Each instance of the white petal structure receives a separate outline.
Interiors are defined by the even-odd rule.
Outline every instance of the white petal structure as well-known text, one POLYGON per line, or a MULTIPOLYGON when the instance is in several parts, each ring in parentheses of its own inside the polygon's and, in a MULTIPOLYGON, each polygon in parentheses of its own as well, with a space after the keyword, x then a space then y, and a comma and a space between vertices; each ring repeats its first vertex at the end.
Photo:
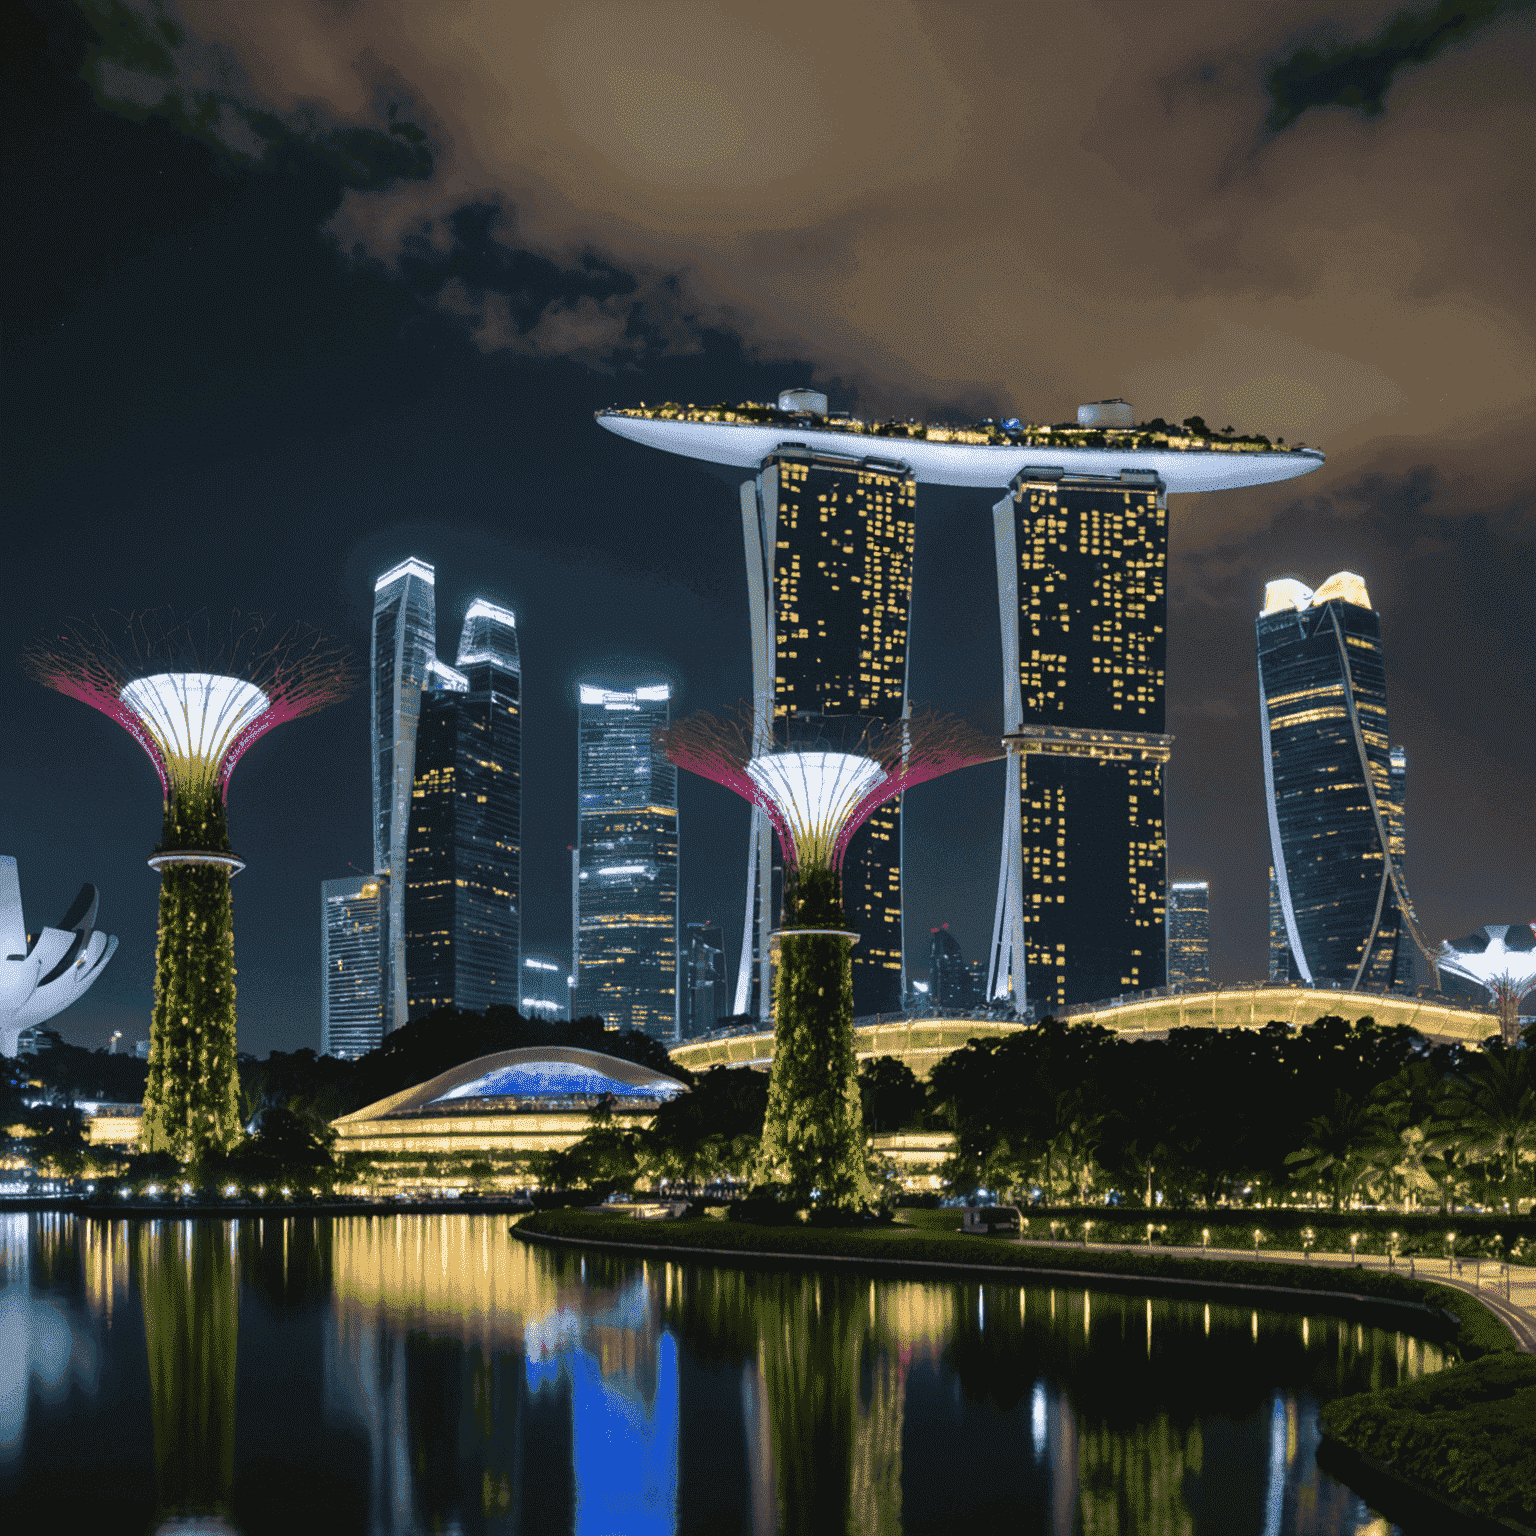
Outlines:
POLYGON ((1490 924, 1464 939, 1446 942, 1437 958, 1439 968, 1492 989, 1493 984, 1503 982, 1523 991, 1536 985, 1536 924, 1490 924))
POLYGON ((752 758, 746 765, 747 773, 777 810, 793 842, 796 860, 801 866, 830 864, 839 831, 867 794, 887 776, 879 763, 868 757, 829 752, 784 752, 752 758))
POLYGON ((136 679, 122 689, 121 702, 135 714, 159 747, 175 780, 179 772, 200 764, 215 770, 243 730, 270 706, 266 695, 255 685, 234 677, 197 673, 166 673, 136 679))
POLYGON ((14 1056, 20 1031, 54 1017, 75 1002, 95 981, 116 949, 118 939, 93 930, 98 901, 96 888, 86 884, 57 928, 45 928, 29 941, 24 923, 16 859, 0 855, 0 1053, 14 1056))

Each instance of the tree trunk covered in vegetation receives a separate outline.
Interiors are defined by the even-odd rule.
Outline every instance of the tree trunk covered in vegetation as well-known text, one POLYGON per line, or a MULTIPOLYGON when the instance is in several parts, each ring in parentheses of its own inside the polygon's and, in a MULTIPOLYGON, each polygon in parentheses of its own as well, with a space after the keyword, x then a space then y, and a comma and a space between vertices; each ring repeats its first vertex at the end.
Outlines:
POLYGON ((842 929, 845 924, 837 874, 829 869, 803 872, 785 899, 785 923, 774 986, 774 1054, 756 1183, 782 1185, 791 1198, 849 1211, 871 1203, 874 1195, 868 1175, 854 1041, 850 939, 837 934, 793 933, 794 928, 842 929))
MULTIPOLYGON (((236 997, 230 869, 220 864, 174 863, 162 867, 150 1057, 141 1140, 142 1150, 169 1152, 185 1163, 199 1161, 209 1150, 230 1150, 241 1138, 236 1040, 236 997)), ((182 791, 168 799, 161 852, 189 851, 226 853, 229 847, 222 797, 211 785, 203 795, 182 791)))

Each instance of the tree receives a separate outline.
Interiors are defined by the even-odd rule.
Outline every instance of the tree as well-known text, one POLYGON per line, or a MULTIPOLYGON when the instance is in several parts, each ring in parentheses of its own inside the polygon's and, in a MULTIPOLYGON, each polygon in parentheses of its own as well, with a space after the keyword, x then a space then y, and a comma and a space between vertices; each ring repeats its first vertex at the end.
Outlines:
POLYGON ((1303 1179, 1324 1181, 1329 1188, 1334 1210, 1340 1211, 1372 1166, 1373 1155, 1379 1155, 1384 1130, 1380 1111, 1353 1098, 1347 1091, 1335 1090, 1330 1108, 1307 1123, 1302 1146, 1283 1160, 1303 1179))
POLYGON ((926 1102, 926 1090, 907 1064, 894 1056, 883 1056, 865 1060, 859 1066, 859 1085, 866 1132, 893 1132, 912 1125, 920 1116, 926 1102))
POLYGON ((1526 1155, 1536 1151, 1536 1072, 1530 1051, 1505 1049, 1495 1041, 1493 1049, 1486 1047, 1448 1082, 1442 1106, 1444 1129, 1466 1153, 1495 1159, 1499 1167, 1502 1198, 1512 1201, 1518 1197, 1520 1166, 1526 1155))

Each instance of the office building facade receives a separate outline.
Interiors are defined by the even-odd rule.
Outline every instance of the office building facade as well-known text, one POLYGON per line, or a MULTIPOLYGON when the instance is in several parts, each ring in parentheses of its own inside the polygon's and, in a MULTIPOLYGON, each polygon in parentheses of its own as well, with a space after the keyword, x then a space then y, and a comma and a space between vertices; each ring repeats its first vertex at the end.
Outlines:
POLYGON ((1268 980, 1272 982, 1290 982, 1292 978, 1290 950, 1275 868, 1272 864, 1269 869, 1268 912, 1269 919, 1268 980))
POLYGON ((988 993, 1023 1010, 1026 998, 1038 1011, 1160 987, 1166 977, 1166 845, 1163 773, 1171 745, 1165 726, 1167 508, 1165 486, 1154 471, 1124 471, 1117 478, 1067 475, 1049 468, 1023 471, 993 510, 1004 657, 1004 720, 1010 752, 1004 810, 1004 833, 988 993))
POLYGON ((454 667, 432 658, 419 708, 407 850, 404 918, 408 1017, 414 1020, 443 1007, 480 1012, 494 1005, 518 1007, 521 995, 521 673, 517 632, 512 611, 479 597, 467 609, 454 667))
POLYGON ((1210 959, 1210 903, 1208 881, 1172 881, 1168 887, 1167 912, 1167 984, 1170 988, 1213 982, 1210 959))
MULTIPOLYGON (((837 717, 840 730, 850 717, 897 720, 906 707, 907 652, 915 531, 916 483, 903 463, 842 457, 785 448, 765 459, 756 477, 741 486, 752 634, 755 701, 762 716, 837 717)), ((901 861, 901 809, 899 797, 877 810, 851 840, 843 865, 844 917, 861 938, 852 952, 855 1014, 898 1010, 903 996, 901 861)), ((771 969, 768 936, 776 926, 782 897, 782 873, 767 817, 758 811, 753 819, 741 961, 732 1013, 770 1017, 771 969)))
POLYGON ((578 841, 574 866, 576 1016, 601 1016, 610 1028, 641 1030, 664 1042, 676 1039, 678 1024, 678 826, 675 770, 652 736, 669 722, 671 687, 665 684, 623 690, 590 679, 579 684, 578 765, 578 841))
POLYGON ((552 1021, 570 1019, 570 969, 557 955, 545 954, 524 954, 521 961, 522 979, 520 1008, 525 1017, 552 1021))
POLYGON ((385 969, 384 1032, 408 1022, 404 905, 408 831, 415 776, 416 742, 423 688, 435 655, 435 575, 432 565, 410 557, 376 579, 371 644, 371 710, 374 873, 387 877, 388 900, 382 939, 385 969))
POLYGON ((1396 796, 1406 783, 1406 757, 1394 775, 1389 735, 1385 671, 1379 620, 1362 579, 1341 571, 1314 591, 1293 578, 1273 581, 1266 586, 1264 609, 1256 621, 1266 797, 1277 894, 1295 980, 1382 989, 1398 983, 1415 945, 1422 948, 1402 869, 1403 809, 1396 796))
POLYGON ((963 1011, 976 1005, 981 999, 973 993, 973 972, 964 961, 961 948, 946 924, 931 930, 929 965, 929 1004, 936 1009, 953 1009, 963 1011))
POLYGON ((321 891, 322 985, 321 1054, 354 1061, 382 1044, 387 996, 385 938, 388 908, 388 876, 364 875, 323 882, 321 891))
POLYGON ((715 1028, 727 1005, 724 937, 721 929, 712 920, 685 924, 680 965, 681 986, 680 1037, 687 1040, 707 1033, 715 1028))

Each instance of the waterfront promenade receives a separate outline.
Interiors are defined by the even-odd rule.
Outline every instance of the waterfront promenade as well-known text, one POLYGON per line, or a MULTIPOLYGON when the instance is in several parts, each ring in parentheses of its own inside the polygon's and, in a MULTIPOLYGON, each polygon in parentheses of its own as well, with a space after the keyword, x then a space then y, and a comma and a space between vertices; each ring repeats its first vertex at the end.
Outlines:
MULTIPOLYGON (((1261 1245, 1257 1260, 1394 1272, 1408 1277, 1453 1285, 1474 1294, 1509 1326, 1523 1352, 1536 1354, 1536 1267, 1483 1260, 1414 1257, 1389 1261, 1387 1257, 1314 1252, 1309 1256, 1300 1250, 1276 1249, 1261 1245)), ((1229 1261, 1255 1261, 1254 1250, 1195 1246, 1175 1246, 1094 1242, 1087 1246, 1093 1251, 1155 1252, 1174 1256, 1229 1261)), ((1081 1242, 1021 1238, 1018 1245, 1060 1251, 1084 1247, 1081 1242)))

